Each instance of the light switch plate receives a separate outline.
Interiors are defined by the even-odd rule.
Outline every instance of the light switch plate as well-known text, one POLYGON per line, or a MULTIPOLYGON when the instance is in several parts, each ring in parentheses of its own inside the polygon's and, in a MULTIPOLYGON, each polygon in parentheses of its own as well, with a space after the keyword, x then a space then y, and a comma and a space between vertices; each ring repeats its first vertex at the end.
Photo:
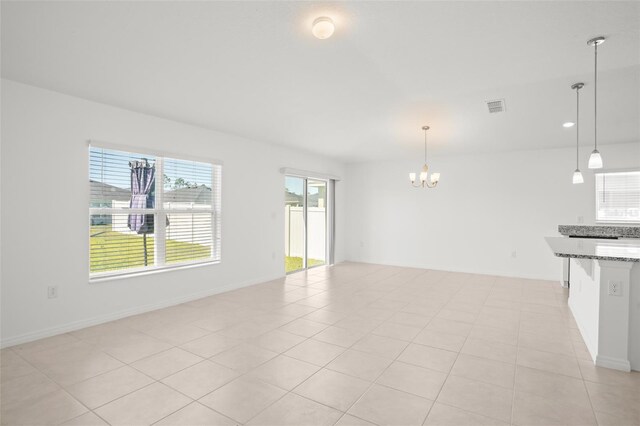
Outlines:
POLYGON ((58 287, 56 286, 49 286, 48 289, 48 297, 49 299, 53 299, 58 297, 58 287))

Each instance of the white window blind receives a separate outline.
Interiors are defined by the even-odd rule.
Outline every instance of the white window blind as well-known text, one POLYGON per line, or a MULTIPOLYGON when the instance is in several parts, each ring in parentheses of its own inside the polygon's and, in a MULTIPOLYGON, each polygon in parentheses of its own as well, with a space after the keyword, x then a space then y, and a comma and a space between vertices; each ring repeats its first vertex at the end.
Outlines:
POLYGON ((596 186, 596 220, 602 222, 640 222, 640 171, 626 171, 622 172, 607 172, 595 174, 596 186))
POLYGON ((220 260, 221 242, 221 166, 216 164, 90 146, 90 157, 90 275, 94 277, 128 274, 148 270, 160 269, 220 260))

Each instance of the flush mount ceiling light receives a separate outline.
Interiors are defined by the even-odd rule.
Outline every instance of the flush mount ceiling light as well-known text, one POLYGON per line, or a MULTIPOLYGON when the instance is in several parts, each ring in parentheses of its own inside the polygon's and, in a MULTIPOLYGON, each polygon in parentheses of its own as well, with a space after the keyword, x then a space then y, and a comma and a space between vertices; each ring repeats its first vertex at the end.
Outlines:
POLYGON ((603 167, 602 157, 597 149, 597 73, 598 69, 597 64, 597 53, 598 45, 604 43, 605 38, 601 36, 589 40, 587 44, 594 47, 594 149, 591 154, 588 163, 588 169, 598 169, 603 167))
POLYGON ((582 184, 584 181, 582 174, 579 168, 579 90, 584 87, 584 83, 576 83, 571 86, 571 89, 574 89, 576 92, 576 168, 573 174, 572 183, 575 184, 582 184))
POLYGON ((328 17, 318 17, 313 21, 312 28, 312 32, 315 37, 322 40, 331 37, 335 30, 335 25, 332 19, 328 17))
POLYGON ((569 128, 574 126, 576 124, 573 122, 566 122, 561 125, 565 128, 569 128))
POLYGON ((427 162, 427 131, 431 128, 428 126, 423 126, 422 128, 425 132, 424 155, 424 164, 419 175, 420 179, 420 183, 416 183, 416 173, 409 173, 409 177, 412 185, 418 188, 434 188, 439 183, 440 173, 432 173, 428 177, 428 172, 429 168, 427 162))

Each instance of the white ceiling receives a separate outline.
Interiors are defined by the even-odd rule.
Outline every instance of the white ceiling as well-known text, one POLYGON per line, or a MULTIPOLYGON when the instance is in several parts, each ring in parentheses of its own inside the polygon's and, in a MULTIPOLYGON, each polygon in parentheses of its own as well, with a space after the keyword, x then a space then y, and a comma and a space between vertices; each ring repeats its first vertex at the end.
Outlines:
POLYGON ((586 82, 582 98, 583 144, 593 143, 593 49, 585 44, 589 38, 604 34, 608 41, 599 48, 599 144, 640 141, 640 2, 351 2, 329 3, 287 2, 2 2, 2 77, 125 108, 331 156, 348 162, 419 155, 422 149, 422 124, 431 124, 430 149, 436 155, 572 146, 575 132, 560 125, 575 118, 575 95, 569 86, 576 81, 586 82), (309 31, 312 19, 327 14, 337 23, 336 33, 328 40, 316 40, 309 31), (507 112, 489 115, 484 101, 504 97, 507 112))

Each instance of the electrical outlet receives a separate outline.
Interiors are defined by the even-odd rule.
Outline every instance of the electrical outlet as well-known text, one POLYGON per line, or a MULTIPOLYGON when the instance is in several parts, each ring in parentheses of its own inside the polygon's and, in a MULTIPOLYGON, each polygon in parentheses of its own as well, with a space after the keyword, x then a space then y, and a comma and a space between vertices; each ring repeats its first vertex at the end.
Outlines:
POLYGON ((511 253, 511 257, 513 258, 517 258, 517 251, 515 250, 514 249, 511 253))
POLYGON ((618 281, 609 281, 608 284, 608 294, 614 296, 622 296, 622 282, 618 281))
POLYGON ((584 222, 584 217, 582 216, 578 216, 577 219, 577 223, 579 224, 583 224, 584 222))
POLYGON ((58 297, 58 287, 56 286, 49 286, 48 289, 48 297, 49 299, 53 299, 58 297))

